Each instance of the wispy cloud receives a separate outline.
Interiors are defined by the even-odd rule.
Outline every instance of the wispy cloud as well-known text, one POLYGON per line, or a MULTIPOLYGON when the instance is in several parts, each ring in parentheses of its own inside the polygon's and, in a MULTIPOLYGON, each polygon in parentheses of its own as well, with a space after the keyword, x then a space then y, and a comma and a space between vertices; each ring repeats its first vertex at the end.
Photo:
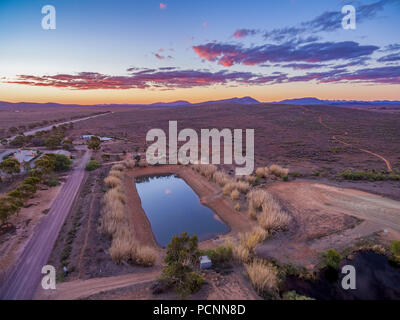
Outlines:
POLYGON ((246 36, 251 36, 256 34, 260 32, 259 30, 251 29, 238 29, 233 35, 233 37, 238 39, 248 37, 246 36))
MULTIPOLYGON (((311 20, 302 23, 296 26, 273 29, 264 33, 264 39, 280 42, 283 41, 288 41, 294 38, 302 35, 319 33, 320 32, 331 32, 342 28, 341 22, 342 22, 343 15, 340 10, 336 11, 328 11, 323 13, 311 20)), ((383 11, 386 5, 391 4, 398 3, 398 0, 380 0, 373 3, 356 6, 357 12, 357 22, 361 23, 372 18, 376 17, 379 12, 383 11)))
POLYGON ((344 42, 319 42, 302 45, 298 45, 292 42, 288 42, 277 45, 270 44, 246 48, 238 44, 212 43, 208 43, 204 45, 194 46, 193 49, 200 58, 210 61, 214 61, 223 66, 229 67, 236 64, 251 65, 259 65, 269 62, 275 63, 284 62, 299 62, 316 63, 342 59, 345 60, 357 58, 370 55, 380 47, 369 45, 361 45, 352 41, 346 41, 344 42))

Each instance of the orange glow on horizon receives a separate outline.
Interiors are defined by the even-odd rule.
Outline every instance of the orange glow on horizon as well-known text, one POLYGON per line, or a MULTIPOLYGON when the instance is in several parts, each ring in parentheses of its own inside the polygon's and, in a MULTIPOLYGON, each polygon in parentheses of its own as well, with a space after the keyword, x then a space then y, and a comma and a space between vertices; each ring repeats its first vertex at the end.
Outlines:
POLYGON ((339 84, 289 83, 266 86, 244 86, 232 87, 224 86, 200 87, 188 89, 163 90, 140 89, 118 90, 73 90, 44 87, 37 87, 7 84, 0 87, 0 100, 11 102, 35 102, 40 103, 53 102, 63 104, 91 105, 96 104, 149 104, 159 102, 171 102, 179 100, 184 100, 195 103, 211 100, 218 100, 239 97, 250 96, 262 102, 269 102, 295 98, 312 97, 328 100, 361 100, 365 101, 378 100, 400 100, 400 85, 339 84))

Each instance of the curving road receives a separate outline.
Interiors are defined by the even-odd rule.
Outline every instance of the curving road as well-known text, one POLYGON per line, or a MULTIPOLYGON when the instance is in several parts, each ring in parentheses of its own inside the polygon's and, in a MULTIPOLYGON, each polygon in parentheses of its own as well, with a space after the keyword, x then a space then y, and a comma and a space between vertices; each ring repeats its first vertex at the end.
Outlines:
POLYGON ((40 282, 42 277, 41 270, 44 265, 46 265, 59 233, 77 195, 85 174, 85 167, 90 158, 91 152, 87 150, 84 155, 69 176, 66 182, 58 194, 48 214, 41 224, 37 226, 33 235, 12 270, 9 274, 0 290, 0 299, 5 300, 25 300, 32 299, 37 287, 40 282))

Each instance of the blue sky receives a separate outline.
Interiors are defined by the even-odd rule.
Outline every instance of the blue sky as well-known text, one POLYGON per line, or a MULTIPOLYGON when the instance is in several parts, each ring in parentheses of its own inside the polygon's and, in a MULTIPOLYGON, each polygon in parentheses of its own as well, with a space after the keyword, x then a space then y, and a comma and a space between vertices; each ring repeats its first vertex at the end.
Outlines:
POLYGON ((293 97, 301 94, 329 98, 343 91, 342 97, 372 99, 377 98, 399 99, 399 50, 383 51, 386 46, 400 43, 397 36, 400 25, 400 0, 343 1, 339 0, 280 0, 219 1, 145 0, 91 0, 87 1, 67 0, 1 0, 0 5, 0 78, 0 100, 21 101, 94 102, 149 102, 178 99, 199 100, 207 94, 212 98, 225 98, 236 92, 240 96, 251 95, 264 101, 293 97), (323 25, 314 30, 318 17, 325 13, 339 13, 344 4, 352 4, 357 8, 357 30, 344 30, 323 25), (49 3, 56 8, 57 30, 45 30, 41 29, 41 8, 49 3), (266 32, 273 36, 280 29, 289 27, 302 28, 301 33, 289 33, 285 39, 266 38, 266 32), (251 30, 251 36, 234 38, 234 33, 241 29, 251 30), (354 66, 344 68, 338 73, 335 68, 352 61, 354 66), (394 55, 385 63, 376 61, 390 54, 394 55), (62 80, 51 78, 60 74, 72 76, 62 80), (379 86, 380 91, 370 89, 371 84, 379 86), (311 35, 318 38, 302 42, 311 35), (348 89, 349 83, 354 88, 353 93, 348 89), (382 80, 386 74, 390 81, 382 80), (313 54, 314 59, 305 59, 313 54), (93 85, 94 80, 101 85, 93 85), (271 57, 272 50, 277 52, 271 57))

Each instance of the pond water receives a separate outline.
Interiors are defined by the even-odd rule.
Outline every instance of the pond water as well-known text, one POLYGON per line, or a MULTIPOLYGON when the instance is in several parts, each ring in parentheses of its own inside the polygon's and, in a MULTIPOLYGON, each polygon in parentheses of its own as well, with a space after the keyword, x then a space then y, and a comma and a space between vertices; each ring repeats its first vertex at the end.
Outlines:
POLYGON ((165 176, 159 176, 141 177, 135 179, 136 187, 141 200, 142 206, 151 224, 152 230, 159 245, 166 247, 174 235, 178 235, 186 231, 190 235, 196 234, 201 242, 213 238, 217 235, 226 233, 230 231, 229 227, 209 208, 201 204, 198 196, 184 180, 175 175, 167 175, 165 176))

